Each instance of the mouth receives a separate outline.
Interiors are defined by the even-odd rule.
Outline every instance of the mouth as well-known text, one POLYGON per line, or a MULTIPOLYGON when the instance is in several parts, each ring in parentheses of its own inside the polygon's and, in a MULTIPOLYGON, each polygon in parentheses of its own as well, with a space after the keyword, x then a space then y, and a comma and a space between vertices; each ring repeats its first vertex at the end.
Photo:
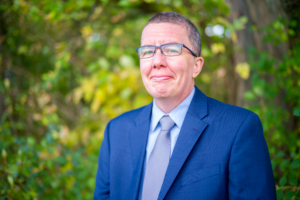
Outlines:
POLYGON ((164 81, 168 80, 172 78, 171 76, 152 76, 150 79, 153 81, 164 81))

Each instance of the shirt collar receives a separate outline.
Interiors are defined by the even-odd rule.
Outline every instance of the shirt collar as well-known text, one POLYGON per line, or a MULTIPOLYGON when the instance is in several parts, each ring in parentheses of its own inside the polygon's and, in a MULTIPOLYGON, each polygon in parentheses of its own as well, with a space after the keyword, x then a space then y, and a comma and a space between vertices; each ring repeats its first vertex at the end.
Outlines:
MULTIPOLYGON (((180 129, 182 125, 189 106, 191 102, 195 92, 195 88, 193 88, 193 89, 187 97, 174 109, 168 114, 175 123, 180 129)), ((161 116, 168 115, 165 113, 156 105, 155 100, 153 100, 153 101, 152 111, 151 122, 151 129, 153 132, 156 128, 160 119, 163 117, 161 116)))

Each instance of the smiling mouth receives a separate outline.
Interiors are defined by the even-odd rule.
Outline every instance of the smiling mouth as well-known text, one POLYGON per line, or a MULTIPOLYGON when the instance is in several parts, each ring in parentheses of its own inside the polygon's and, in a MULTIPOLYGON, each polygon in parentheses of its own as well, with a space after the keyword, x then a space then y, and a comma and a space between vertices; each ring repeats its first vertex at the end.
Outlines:
POLYGON ((151 79, 153 81, 165 81, 170 79, 173 77, 167 76, 152 76, 151 79))

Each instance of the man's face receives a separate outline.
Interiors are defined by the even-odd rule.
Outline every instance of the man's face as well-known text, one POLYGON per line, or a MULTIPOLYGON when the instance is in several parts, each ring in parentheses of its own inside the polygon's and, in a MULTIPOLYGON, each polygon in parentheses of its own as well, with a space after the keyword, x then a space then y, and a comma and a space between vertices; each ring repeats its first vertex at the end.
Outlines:
MULTIPOLYGON (((172 57, 167 57, 161 53, 160 49, 157 49, 155 54, 152 58, 140 59, 140 66, 143 82, 149 94, 153 96, 156 100, 165 99, 174 100, 180 102, 186 98, 191 91, 194 85, 194 79, 201 71, 203 63, 203 59, 200 57, 196 58, 183 46, 181 55, 172 57)), ((189 42, 187 31, 184 26, 168 23, 153 23, 146 26, 143 31, 141 41, 141 46, 150 45, 161 46, 159 45, 170 43, 182 43, 195 52, 190 41, 189 42)))

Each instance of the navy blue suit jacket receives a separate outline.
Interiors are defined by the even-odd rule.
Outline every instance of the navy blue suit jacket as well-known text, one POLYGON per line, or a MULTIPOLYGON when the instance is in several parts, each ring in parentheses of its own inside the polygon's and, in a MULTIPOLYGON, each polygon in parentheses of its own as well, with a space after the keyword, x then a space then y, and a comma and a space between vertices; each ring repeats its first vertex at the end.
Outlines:
MULTIPOLYGON (((252 112, 242 108, 222 103, 214 99, 205 96, 201 91, 196 88, 195 94, 188 110, 172 155, 158 199, 182 200, 199 199, 225 199, 276 199, 275 187, 270 158, 259 117, 252 112)), ((99 156, 98 170, 96 177, 96 186, 94 194, 94 200, 111 199, 138 199, 142 181, 147 142, 150 125, 152 103, 144 107, 126 113, 110 121, 106 128, 99 156)))

